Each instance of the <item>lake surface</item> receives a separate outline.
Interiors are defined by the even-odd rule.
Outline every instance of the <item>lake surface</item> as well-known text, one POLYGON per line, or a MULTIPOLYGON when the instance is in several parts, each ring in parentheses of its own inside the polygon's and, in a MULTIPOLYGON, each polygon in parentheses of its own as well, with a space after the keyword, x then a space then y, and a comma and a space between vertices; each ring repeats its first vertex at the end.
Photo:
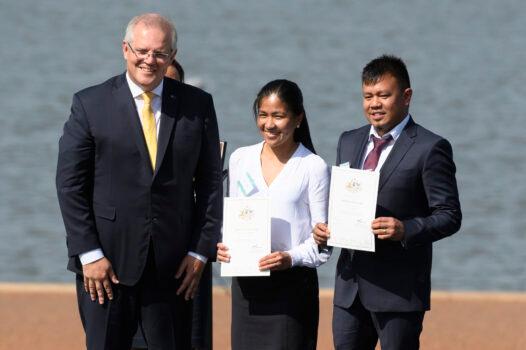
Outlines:
MULTIPOLYGON (((483 290, 526 291, 526 188, 524 177, 526 166, 525 109, 526 56, 524 15, 526 3, 518 0, 443 1, 437 2, 410 0, 373 2, 344 0, 327 2, 307 1, 246 1, 222 0, 210 2, 189 1, 128 1, 124 2, 55 0, 23 1, 2 2, 0 14, 0 57, 3 64, 0 88, 0 243, 0 281, 73 281, 73 275, 65 271, 66 257, 64 232, 54 189, 57 143, 75 91, 100 82, 123 71, 124 64, 120 47, 125 26, 132 16, 147 11, 160 12, 174 19, 180 37, 178 56, 189 78, 199 78, 214 98, 222 138, 228 141, 228 154, 237 147, 258 142, 259 138, 251 113, 251 105, 259 87, 274 78, 286 78, 296 81, 303 90, 308 118, 317 151, 330 165, 334 164, 337 139, 342 131, 358 127, 365 123, 361 108, 360 72, 365 63, 382 53, 392 53, 405 58, 414 88, 411 112, 417 122, 449 139, 453 146, 464 218, 461 232, 434 245, 433 288, 448 290, 483 290)), ((319 272, 322 287, 332 287, 336 259, 336 255, 319 272)))

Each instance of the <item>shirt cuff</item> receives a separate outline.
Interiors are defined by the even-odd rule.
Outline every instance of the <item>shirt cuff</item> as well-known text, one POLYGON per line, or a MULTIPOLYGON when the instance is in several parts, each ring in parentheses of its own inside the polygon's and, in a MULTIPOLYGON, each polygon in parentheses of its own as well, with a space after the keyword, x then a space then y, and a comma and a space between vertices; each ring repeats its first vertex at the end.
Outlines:
POLYGON ((97 247, 97 249, 92 250, 85 253, 79 254, 79 258, 81 262, 82 265, 85 265, 91 263, 100 259, 104 257, 104 255, 101 249, 97 247))
POLYGON ((291 268, 300 264, 298 263, 302 261, 301 256, 301 255, 296 252, 293 252, 295 251, 291 249, 291 250, 285 252, 288 253, 290 255, 291 259, 291 268))
POLYGON ((206 264, 208 260, 208 258, 206 257, 201 255, 194 252, 189 251, 188 254, 189 255, 205 263, 206 264))

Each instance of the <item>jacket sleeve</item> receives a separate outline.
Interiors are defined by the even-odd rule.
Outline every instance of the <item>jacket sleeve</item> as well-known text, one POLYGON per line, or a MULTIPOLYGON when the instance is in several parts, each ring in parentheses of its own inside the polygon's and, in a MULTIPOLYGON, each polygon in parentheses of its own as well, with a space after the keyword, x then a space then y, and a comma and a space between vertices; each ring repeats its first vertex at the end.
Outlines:
POLYGON ((196 223, 191 250, 210 259, 214 259, 216 255, 216 245, 219 240, 222 218, 223 192, 218 130, 216 115, 213 103, 212 97, 208 95, 207 113, 204 122, 200 153, 195 178, 196 218, 196 223))
POLYGON ((429 205, 430 215, 426 217, 420 217, 404 220, 405 236, 402 244, 408 249, 412 246, 434 242, 451 235, 458 231, 461 225, 461 221, 462 217, 455 174, 456 169, 453 159, 452 149, 450 143, 444 139, 439 139, 431 148, 425 157, 422 172, 422 181, 426 197, 429 205))
POLYGON ((59 149, 56 178, 57 195, 66 231, 68 254, 71 257, 100 247, 98 236, 94 221, 92 205, 92 197, 94 162, 95 146, 83 105, 79 97, 74 94, 71 110, 71 114, 64 126, 63 134, 59 141, 59 149))

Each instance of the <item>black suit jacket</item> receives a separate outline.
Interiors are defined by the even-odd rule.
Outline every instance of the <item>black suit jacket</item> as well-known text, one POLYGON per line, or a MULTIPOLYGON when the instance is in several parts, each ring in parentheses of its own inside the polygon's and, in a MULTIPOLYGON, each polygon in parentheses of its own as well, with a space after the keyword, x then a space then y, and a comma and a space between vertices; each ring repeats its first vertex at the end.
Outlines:
POLYGON ((152 169, 138 113, 124 74, 112 78, 102 84, 82 90, 74 95, 69 120, 65 123, 63 135, 60 140, 56 182, 59 202, 66 229, 69 260, 68 269, 78 273, 83 272, 77 255, 100 247, 112 264, 121 284, 134 285, 140 277, 146 262, 150 240, 153 244, 156 267, 161 276, 173 277, 178 266, 189 250, 208 257, 214 257, 220 232, 222 209, 222 188, 217 121, 211 96, 201 90, 166 78, 164 82, 156 170, 152 169))
MULTIPOLYGON (((334 304, 345 308, 350 307, 358 293, 363 304, 368 310, 376 312, 421 311, 430 309, 430 280, 432 257, 432 242, 454 234, 461 226, 461 212, 455 175, 455 167, 452 156, 452 148, 448 141, 417 124, 411 118, 393 147, 380 172, 380 176, 376 216, 395 217, 403 222, 405 229, 405 239, 401 242, 376 240, 376 253, 342 249, 337 267, 334 304)), ((338 146, 337 164, 348 162, 352 168, 359 168, 368 141, 370 124, 361 128, 345 132, 341 135, 338 146)))

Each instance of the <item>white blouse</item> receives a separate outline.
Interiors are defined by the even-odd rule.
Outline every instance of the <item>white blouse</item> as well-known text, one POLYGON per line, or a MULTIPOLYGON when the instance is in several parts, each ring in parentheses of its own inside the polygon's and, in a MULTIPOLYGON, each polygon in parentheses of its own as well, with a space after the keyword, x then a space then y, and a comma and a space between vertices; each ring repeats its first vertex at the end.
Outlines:
POLYGON ((255 145, 238 148, 232 154, 229 161, 229 185, 231 197, 249 196, 270 198, 271 206, 271 251, 287 251, 292 256, 292 266, 299 266, 316 267, 326 262, 330 256, 330 249, 319 249, 312 236, 312 229, 317 222, 327 223, 327 214, 330 176, 328 167, 322 158, 314 154, 300 144, 294 153, 277 176, 268 187, 265 181, 262 172, 260 157, 264 141, 255 145))

